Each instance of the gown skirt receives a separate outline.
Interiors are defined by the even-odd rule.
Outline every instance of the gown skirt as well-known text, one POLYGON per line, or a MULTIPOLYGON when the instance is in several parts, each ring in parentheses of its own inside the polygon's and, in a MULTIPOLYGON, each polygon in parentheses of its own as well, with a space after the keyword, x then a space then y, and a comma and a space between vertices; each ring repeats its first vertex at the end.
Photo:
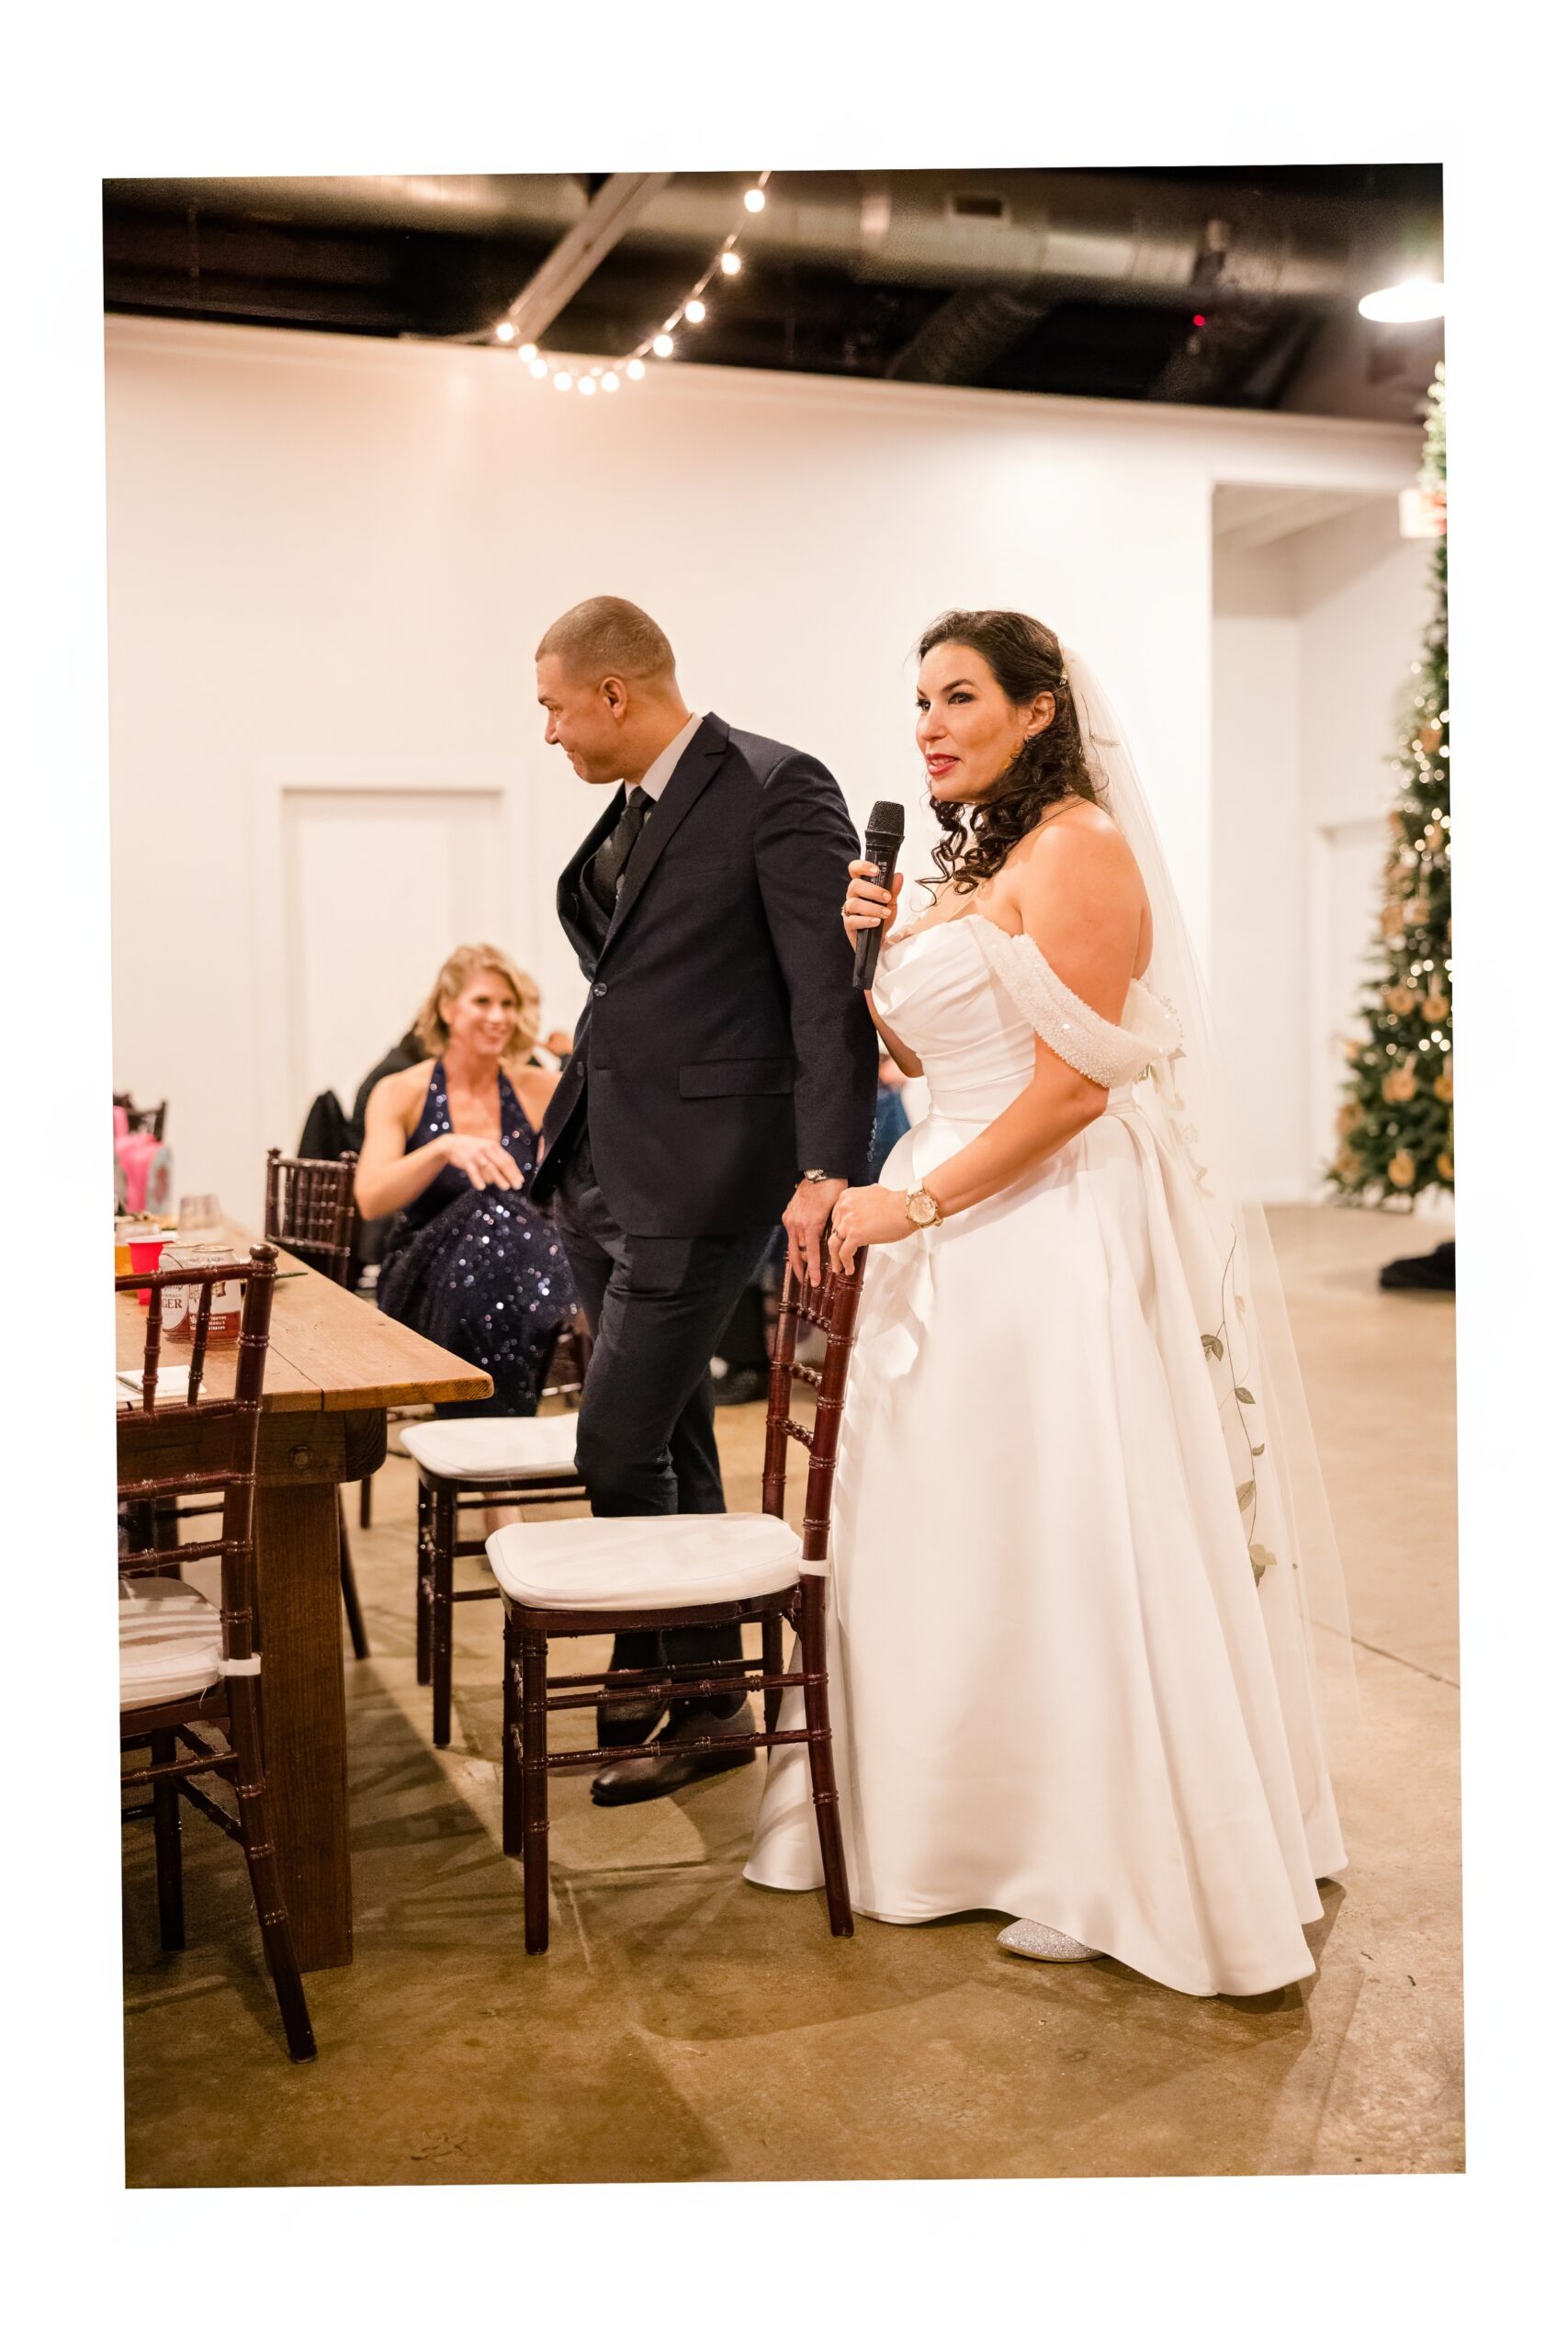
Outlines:
MULTIPOLYGON (((1224 1271, 1158 1088, 1147 1078, 1112 1088, 1104 1114, 1036 1170, 963 1216, 870 1252, 841 1435, 828 1566, 830 1717, 852 1903, 864 1915, 907 1924, 979 1908, 1042 1921, 1186 1994, 1257 1994, 1313 1973, 1303 1925, 1323 1916, 1316 1882, 1345 1864, 1289 1561, 1258 1577, 1205 1341, 1224 1271)), ((899 1191, 919 1182, 993 1119, 1032 1071, 1035 1036, 972 941, 974 919, 947 922, 889 948, 877 989, 897 1033, 923 1051, 932 1109, 893 1149, 879 1181, 899 1191)), ((805 1752, 773 1750, 747 1877, 773 1888, 806 1889, 822 1883, 805 1752)), ((799 1693, 788 1692, 783 1723, 802 1721, 799 1693)))

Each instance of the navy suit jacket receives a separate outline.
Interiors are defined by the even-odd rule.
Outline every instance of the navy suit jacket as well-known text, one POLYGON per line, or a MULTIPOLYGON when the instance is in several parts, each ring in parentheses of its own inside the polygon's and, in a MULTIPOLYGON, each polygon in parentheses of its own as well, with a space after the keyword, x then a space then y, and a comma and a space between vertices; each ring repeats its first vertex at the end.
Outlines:
POLYGON ((582 868, 626 808, 626 790, 617 792, 560 878, 557 909, 591 986, 573 1046, 548 1109, 533 1193, 541 1201, 551 1195, 586 1116, 596 1178, 612 1215, 627 1234, 686 1237, 734 1234, 776 1222, 802 1170, 814 1166, 859 1184, 868 1181, 878 1056, 875 1030, 852 981, 852 954, 840 920, 849 862, 860 849, 839 785, 812 756, 706 715, 647 820, 633 853, 609 927, 582 899, 582 868))

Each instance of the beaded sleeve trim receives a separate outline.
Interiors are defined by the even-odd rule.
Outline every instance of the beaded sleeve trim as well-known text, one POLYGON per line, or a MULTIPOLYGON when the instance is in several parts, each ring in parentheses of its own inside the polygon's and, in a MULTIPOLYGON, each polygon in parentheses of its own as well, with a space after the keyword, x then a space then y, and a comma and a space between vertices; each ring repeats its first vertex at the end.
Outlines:
POLYGON ((977 942, 989 967, 1021 1012, 1058 1057, 1096 1083, 1108 1088, 1127 1084, 1145 1074, 1153 1062, 1176 1055, 1181 1049, 1181 1027, 1173 1010, 1134 978, 1124 1013, 1135 1028, 1106 1021, 1066 985, 1028 933, 1010 934, 983 917, 975 916, 977 942))

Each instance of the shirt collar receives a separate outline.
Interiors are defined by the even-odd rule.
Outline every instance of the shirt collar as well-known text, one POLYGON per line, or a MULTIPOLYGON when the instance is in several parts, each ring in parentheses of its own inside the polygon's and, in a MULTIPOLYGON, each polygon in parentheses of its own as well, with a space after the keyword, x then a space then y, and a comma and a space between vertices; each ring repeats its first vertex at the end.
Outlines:
POLYGON ((653 799, 658 799, 672 776, 682 757, 702 725, 701 714, 694 715, 652 763, 641 780, 640 788, 653 799))

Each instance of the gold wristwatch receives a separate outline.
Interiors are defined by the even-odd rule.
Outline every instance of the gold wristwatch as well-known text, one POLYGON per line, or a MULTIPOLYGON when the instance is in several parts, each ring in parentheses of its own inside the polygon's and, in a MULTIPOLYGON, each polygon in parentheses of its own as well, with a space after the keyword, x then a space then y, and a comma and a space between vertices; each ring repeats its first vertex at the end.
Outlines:
POLYGON ((905 1199, 906 1214, 911 1225, 918 1229, 929 1229, 943 1223, 943 1214, 934 1197, 922 1187, 918 1186, 906 1191, 905 1199))

